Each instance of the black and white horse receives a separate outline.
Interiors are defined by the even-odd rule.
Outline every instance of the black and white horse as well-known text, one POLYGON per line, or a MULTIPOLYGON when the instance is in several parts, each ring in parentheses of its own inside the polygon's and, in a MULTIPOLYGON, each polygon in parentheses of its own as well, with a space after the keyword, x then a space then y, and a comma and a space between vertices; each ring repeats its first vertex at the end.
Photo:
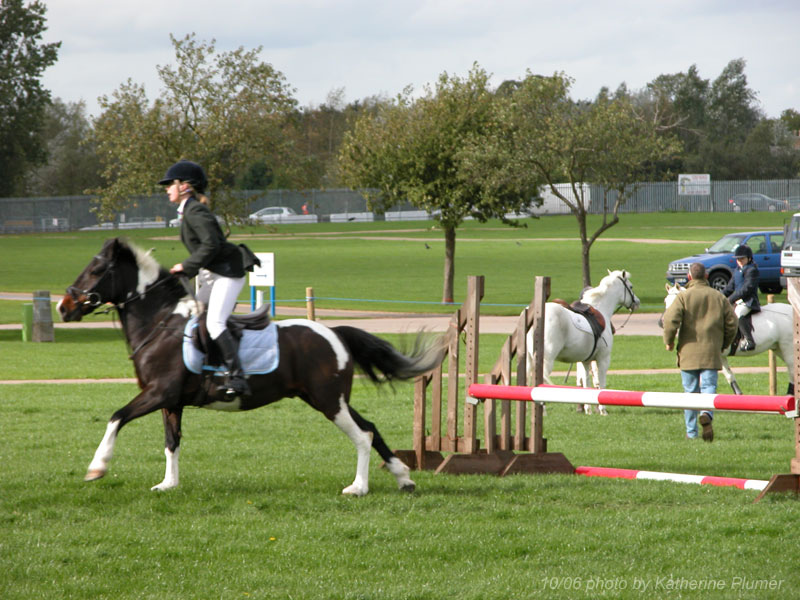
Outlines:
POLYGON ((107 241, 74 282, 57 306, 63 321, 78 321, 104 304, 113 304, 117 311, 134 361, 140 392, 134 399, 113 414, 88 469, 85 480, 99 479, 107 473, 119 430, 132 420, 158 410, 162 411, 165 430, 166 470, 164 480, 151 489, 164 491, 179 484, 178 464, 182 414, 184 406, 197 406, 220 410, 251 410, 288 397, 298 397, 322 413, 348 435, 357 450, 356 476, 352 484, 344 488, 343 493, 358 496, 367 495, 370 453, 373 447, 384 460, 402 490, 413 491, 415 484, 410 478, 408 467, 392 453, 373 424, 365 419, 349 405, 355 364, 376 383, 394 379, 409 379, 434 369, 441 362, 443 351, 440 339, 418 337, 414 350, 407 356, 382 339, 354 327, 328 327, 313 321, 298 319, 278 322, 279 359, 277 368, 270 373, 249 376, 252 395, 229 401, 217 383, 187 369, 182 358, 185 325, 190 318, 198 313, 198 304, 187 292, 182 282, 164 269, 147 253, 118 237, 107 241))

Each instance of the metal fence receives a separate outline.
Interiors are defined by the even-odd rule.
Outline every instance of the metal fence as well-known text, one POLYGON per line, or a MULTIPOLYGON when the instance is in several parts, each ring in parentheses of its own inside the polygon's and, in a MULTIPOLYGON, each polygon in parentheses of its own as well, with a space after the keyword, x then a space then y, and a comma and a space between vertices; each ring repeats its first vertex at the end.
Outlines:
MULTIPOLYGON (((175 207, 168 202, 164 194, 145 197, 132 197, 128 207, 117 215, 112 223, 98 223, 96 216, 92 211, 93 200, 92 196, 78 196, 43 198, 0 198, 0 233, 67 231, 90 228, 126 229, 144 227, 167 227, 176 216, 175 207)), ((640 183, 634 186, 628 200, 620 209, 621 213, 671 212, 729 212, 741 207, 731 200, 744 194, 759 194, 781 202, 778 210, 800 211, 800 179, 786 180, 756 180, 712 182, 709 195, 680 195, 677 182, 640 183)), ((374 216, 368 212, 366 201, 359 192, 347 189, 325 190, 278 190, 241 192, 244 198, 250 197, 247 214, 268 206, 287 206, 301 215, 303 205, 321 221, 351 220, 374 216)), ((601 186, 590 185, 589 213, 602 213, 605 200, 612 207, 616 196, 612 193, 605 198, 601 186)), ((393 211, 405 211, 417 219, 426 216, 409 204, 393 207, 393 211)), ((384 217, 375 214, 376 221, 384 217)), ((742 210, 758 209, 746 207, 742 210)))

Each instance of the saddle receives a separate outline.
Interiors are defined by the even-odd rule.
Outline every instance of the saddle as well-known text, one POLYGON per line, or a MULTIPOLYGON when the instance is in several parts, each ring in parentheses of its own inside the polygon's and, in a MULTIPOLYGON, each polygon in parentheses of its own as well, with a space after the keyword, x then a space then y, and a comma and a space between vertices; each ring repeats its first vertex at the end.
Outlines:
MULTIPOLYGON (((606 321, 601 312, 591 305, 578 301, 569 304, 562 299, 557 298, 551 301, 558 304, 571 311, 584 317, 590 326, 594 338, 594 342, 592 350, 586 360, 588 360, 594 355, 598 342, 604 331, 606 326, 606 321)), ((613 335, 615 331, 612 323, 611 330, 613 335)))
MULTIPOLYGON (((264 330, 270 325, 269 306, 265 304, 255 311, 245 315, 231 315, 226 322, 226 327, 239 343, 245 330, 264 330)), ((192 345, 207 356, 207 363, 213 365, 218 365, 222 363, 222 359, 216 346, 212 341, 208 332, 206 321, 207 312, 205 309, 198 319, 196 327, 192 329, 191 338, 192 345)))

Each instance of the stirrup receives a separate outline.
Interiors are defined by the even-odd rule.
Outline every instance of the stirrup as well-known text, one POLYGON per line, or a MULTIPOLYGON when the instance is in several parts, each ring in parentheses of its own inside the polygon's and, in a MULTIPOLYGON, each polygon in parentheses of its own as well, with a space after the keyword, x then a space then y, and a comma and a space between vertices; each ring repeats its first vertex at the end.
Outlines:
POLYGON ((225 390, 225 395, 230 398, 238 396, 251 396, 251 391, 247 382, 244 376, 238 376, 236 377, 228 375, 224 384, 225 390))

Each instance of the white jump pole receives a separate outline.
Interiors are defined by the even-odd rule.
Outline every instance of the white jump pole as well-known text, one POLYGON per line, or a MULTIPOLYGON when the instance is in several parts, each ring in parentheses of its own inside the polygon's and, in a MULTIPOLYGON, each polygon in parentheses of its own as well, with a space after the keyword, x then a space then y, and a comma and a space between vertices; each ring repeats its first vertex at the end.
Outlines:
POLYGON ((481 384, 471 384, 468 391, 470 396, 480 399, 500 399, 525 401, 622 406, 632 406, 698 410, 712 410, 750 412, 794 416, 795 400, 793 396, 787 396, 677 393, 663 392, 646 392, 583 388, 570 386, 559 386, 543 385, 534 387, 481 384))
POLYGON ((586 476, 597 477, 654 480, 705 485, 724 486, 736 487, 741 489, 762 491, 768 484, 768 480, 759 480, 729 477, 708 476, 688 474, 666 473, 640 470, 600 467, 580 466, 576 468, 575 473, 586 476))

